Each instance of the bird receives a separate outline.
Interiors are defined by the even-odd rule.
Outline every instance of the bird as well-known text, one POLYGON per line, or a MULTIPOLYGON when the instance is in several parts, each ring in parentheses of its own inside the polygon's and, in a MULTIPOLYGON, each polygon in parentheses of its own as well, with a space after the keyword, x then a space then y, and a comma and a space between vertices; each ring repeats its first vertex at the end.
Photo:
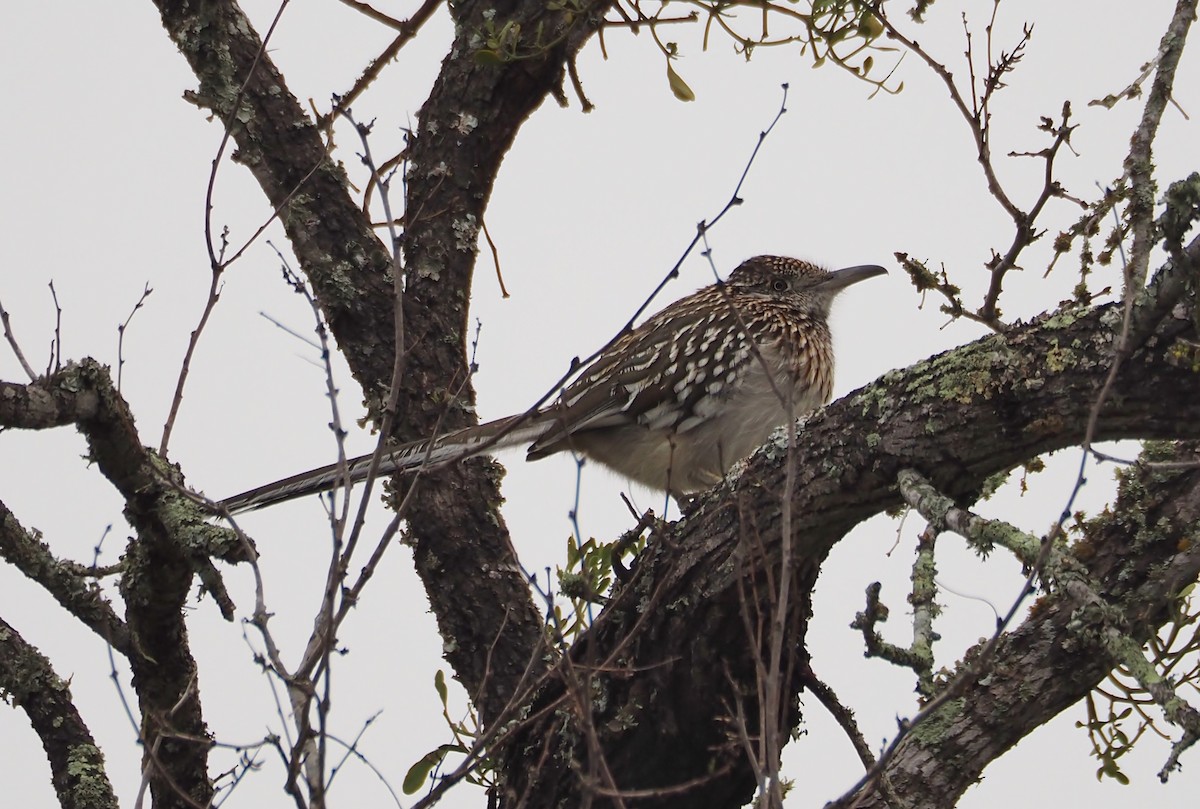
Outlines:
MULTIPOLYGON (((384 449, 378 471, 382 476, 433 466, 527 443, 527 461, 567 451, 583 455, 634 481, 681 498, 718 484, 732 466, 762 444, 777 427, 822 407, 832 396, 834 357, 828 318, 833 299, 848 286, 888 272, 879 265, 861 265, 830 271, 806 260, 765 254, 745 260, 723 280, 683 297, 612 341, 550 404, 539 409, 384 449)), ((219 502, 228 514, 254 510, 366 478, 373 456, 366 455, 267 484, 219 502)))

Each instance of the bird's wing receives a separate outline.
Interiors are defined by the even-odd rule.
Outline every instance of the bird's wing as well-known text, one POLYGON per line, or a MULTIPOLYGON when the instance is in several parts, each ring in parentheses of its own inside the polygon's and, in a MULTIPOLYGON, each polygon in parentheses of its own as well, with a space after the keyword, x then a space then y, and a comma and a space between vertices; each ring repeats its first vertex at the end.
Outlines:
POLYGON ((691 415, 693 405, 706 394, 706 386, 714 382, 713 369, 719 366, 718 377, 747 358, 748 351, 714 352, 710 342, 735 332, 745 342, 735 314, 728 307, 690 306, 687 297, 616 341, 564 391, 558 402, 542 412, 553 420, 542 436, 529 448, 528 458, 537 459, 566 448, 574 434, 636 423, 650 429, 679 429, 691 415), (696 358, 707 355, 713 359, 697 365, 696 358))

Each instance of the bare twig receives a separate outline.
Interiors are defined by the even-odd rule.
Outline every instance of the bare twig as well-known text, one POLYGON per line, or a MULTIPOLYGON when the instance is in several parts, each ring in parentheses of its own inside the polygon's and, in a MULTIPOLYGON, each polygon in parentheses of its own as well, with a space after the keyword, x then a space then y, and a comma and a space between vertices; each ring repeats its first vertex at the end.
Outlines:
POLYGON ((54 338, 51 353, 51 357, 48 363, 46 375, 61 370, 62 364, 62 309, 58 300, 53 280, 48 284, 55 309, 55 327, 54 338))
MULTIPOLYGON (((393 339, 395 350, 390 388, 383 410, 383 416, 379 429, 379 437, 363 489, 363 494, 347 544, 342 565, 344 570, 357 542, 364 523, 371 487, 380 465, 386 445, 391 437, 392 426, 398 409, 402 379, 407 360, 404 307, 405 269, 401 253, 401 240, 391 208, 389 177, 380 175, 371 154, 369 138, 370 127, 356 122, 349 109, 343 107, 340 113, 354 126, 363 147, 362 159, 380 190, 380 202, 384 212, 390 239, 393 291, 394 327, 393 339)), ((340 455, 344 463, 344 451, 340 455)))
POLYGON ((510 295, 506 288, 501 270, 500 261, 497 247, 487 227, 486 220, 481 220, 481 229, 491 253, 502 298, 508 299, 510 295))
POLYGON ((408 41, 414 37, 442 3, 442 0, 425 0, 411 17, 395 26, 399 32, 395 39, 364 70, 353 86, 347 93, 339 95, 332 109, 318 120, 320 127, 327 127, 334 118, 350 108, 354 103, 378 77, 386 65, 391 62, 408 41))
POLYGON ((788 686, 784 676, 784 639, 787 635, 788 618, 792 608, 791 587, 795 574, 792 498, 796 483, 796 422, 793 384, 787 387, 785 407, 788 454, 785 463, 785 480, 781 500, 781 553, 779 567, 779 589, 769 629, 769 659, 763 688, 765 692, 765 711, 759 722, 766 741, 767 806, 780 809, 784 800, 780 773, 782 748, 786 742, 786 721, 784 715, 788 686))
MULTIPOLYGON (((190 372, 191 362, 209 318, 220 297, 221 279, 224 270, 238 259, 278 216, 280 212, 323 162, 324 157, 307 173, 248 240, 230 258, 226 258, 228 243, 228 227, 222 230, 220 251, 215 247, 212 222, 213 202, 217 177, 224 153, 233 134, 233 119, 225 121, 221 140, 212 163, 205 194, 205 218, 204 222, 205 242, 209 258, 211 275, 209 292, 197 326, 191 334, 180 368, 175 390, 160 442, 158 454, 167 459, 171 435, 182 403, 185 386, 190 372)), ((232 104, 231 109, 237 110, 261 59, 290 0, 282 0, 232 104)))
POLYGON ((805 674, 805 686, 827 710, 846 734, 865 768, 869 769, 875 765, 875 758, 855 719, 853 711, 842 704, 833 689, 809 670, 805 674))
POLYGON ((1130 199, 1127 215, 1133 239, 1126 278, 1125 299, 1134 302, 1145 283, 1151 248, 1154 243, 1153 212, 1157 187, 1153 175, 1153 145, 1163 113, 1171 98, 1175 76, 1191 24, 1196 18, 1197 0, 1178 0, 1173 16, 1160 41, 1155 74, 1139 125, 1132 136, 1130 150, 1124 165, 1130 185, 1130 199))
POLYGON ((1110 110, 1122 100, 1139 98, 1142 92, 1142 86, 1146 79, 1152 75, 1158 63, 1158 57, 1142 65, 1140 74, 1126 88, 1115 94, 1110 94, 1102 98, 1092 100, 1088 102, 1088 106, 1099 106, 1110 110))
POLYGON ((149 296, 153 291, 147 282, 141 295, 124 322, 118 326, 118 355, 117 368, 116 389, 119 393, 121 390, 123 367, 125 363, 123 352, 123 343, 125 334, 135 315, 144 305, 149 296))
POLYGON ((9 312, 4 307, 2 301, 0 301, 0 322, 3 326, 5 337, 13 351, 21 366, 31 381, 36 380, 37 376, 28 362, 23 353, 12 329, 9 312))
MULTIPOLYGON (((1036 200, 1026 211, 1015 203, 1000 181, 993 165, 990 118, 990 102, 994 93, 1005 87, 1004 77, 1018 65, 1032 33, 1032 26, 1026 25, 1019 40, 1012 50, 993 57, 993 33, 999 2, 994 2, 990 22, 986 25, 988 68, 979 90, 973 59, 971 33, 964 13, 963 22, 967 40, 966 57, 970 79, 970 104, 965 98, 949 69, 934 58, 916 42, 899 31, 880 9, 881 3, 875 3, 874 10, 891 37, 919 56, 945 84, 956 107, 967 124, 975 144, 977 161, 981 167, 989 191, 1009 216, 1014 226, 1013 240, 1003 254, 996 252, 986 266, 991 275, 988 289, 980 306, 972 318, 998 331, 1005 330, 998 304, 1006 274, 1017 267, 1021 253, 1042 235, 1035 223, 1048 201, 1066 195, 1053 176, 1053 164, 1060 147, 1069 141, 1071 132, 1069 103, 1063 103, 1061 123, 1056 123, 1044 118, 1040 128, 1054 136, 1050 146, 1029 156, 1042 157, 1045 162, 1043 184, 1036 200)), ((949 296, 953 307, 957 298, 949 296)))
POLYGON ((369 18, 386 26, 398 30, 403 30, 405 23, 379 11, 369 4, 355 0, 338 0, 345 5, 358 11, 369 18))

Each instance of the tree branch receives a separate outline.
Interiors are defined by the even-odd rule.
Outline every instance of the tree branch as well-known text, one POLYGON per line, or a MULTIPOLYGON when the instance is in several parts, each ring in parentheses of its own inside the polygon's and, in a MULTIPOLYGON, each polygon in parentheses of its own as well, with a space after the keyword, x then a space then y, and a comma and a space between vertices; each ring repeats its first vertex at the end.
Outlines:
POLYGON ((4 503, 0 501, 0 555, 30 580, 39 584, 48 592, 71 614, 112 646, 115 651, 128 657, 130 653, 130 641, 127 628, 114 611, 95 581, 90 580, 81 566, 56 558, 36 534, 26 530, 4 503))
MULTIPOLYGON (((500 20, 490 4, 468 1, 455 4, 457 37, 433 91, 422 110, 412 149, 404 247, 408 261, 404 313, 410 351, 394 433, 401 440, 427 436, 441 423, 452 429, 473 420, 473 390, 464 382, 467 372, 465 315, 476 250, 476 235, 501 160, 523 122, 561 82, 565 62, 600 25, 608 0, 553 10, 540 0, 523 0, 508 7, 500 20), (495 65, 476 59, 476 38, 487 26, 510 23, 531 38, 508 43, 521 52, 495 65), (461 389, 463 393, 450 404, 429 392, 461 389)), ((250 169, 279 213, 301 267, 310 280, 328 322, 377 420, 392 379, 394 299, 390 287, 390 253, 372 233, 368 220, 349 195, 345 175, 327 158, 319 129, 290 92, 237 3, 226 0, 197 5, 157 0, 165 28, 201 82, 191 101, 214 111, 233 133, 240 160, 250 169)), ((526 676, 530 660, 541 660, 542 627, 498 510, 498 466, 480 459, 443 470, 422 482, 409 513, 410 538, 416 549, 417 564, 457 675, 471 694, 480 694, 484 719, 499 715, 526 676), (478 649, 492 650, 486 666, 478 649)))
POLYGON ((1125 170, 1130 186, 1130 202, 1127 216, 1133 239, 1126 275, 1126 297, 1135 303, 1145 284, 1151 249, 1156 242, 1153 217, 1157 185, 1153 179, 1152 149, 1162 115, 1171 99, 1177 67, 1185 45, 1189 29, 1197 14, 1197 0, 1178 0, 1170 22, 1160 42, 1156 60, 1157 68, 1139 125, 1132 136, 1130 151, 1125 161, 1125 170))
POLYGON ((48 660, 35 648, 26 642, 12 626, 0 618, 0 689, 15 707, 23 708, 33 728, 41 740, 50 765, 53 785, 63 809, 115 809, 119 806, 104 768, 104 758, 73 702, 68 683, 58 676, 48 660))
POLYGON ((198 90, 186 94, 187 100, 214 113, 231 132, 237 144, 237 160, 252 173, 279 216, 297 257, 320 299, 325 317, 352 369, 370 398, 386 395, 391 370, 393 302, 390 277, 390 252, 375 236, 363 214, 349 194, 344 170, 328 156, 320 131, 288 88, 268 53, 262 53, 262 41, 235 1, 224 0, 202 3, 155 0, 165 29, 198 78, 198 90))
MULTIPOLYGON (((705 772, 716 773, 704 783, 705 802, 715 806, 739 806, 752 796, 755 784, 743 751, 732 742, 727 729, 740 696, 754 693, 756 649, 746 650, 740 593, 760 594, 751 583, 779 564, 783 454, 768 447, 752 458, 745 473, 696 500, 668 537, 650 544, 639 559, 635 577, 619 592, 574 653, 577 665, 589 654, 603 701, 591 723, 597 728, 614 781, 624 789, 663 788, 692 781, 705 772), (677 717, 669 728, 650 718, 677 717)), ((971 500, 982 490, 987 478, 1033 456, 1081 441, 1092 402, 1108 371, 1108 350, 1122 321, 1118 306, 1055 314, 1002 335, 995 335, 898 371, 824 409, 805 423, 797 457, 794 552, 801 558, 796 588, 807 617, 811 592, 826 554, 856 523, 900 502, 896 477, 904 467, 916 468, 951 498, 971 500)), ((1174 368, 1172 356, 1176 336, 1190 334, 1188 320, 1166 320, 1147 349, 1130 359, 1096 426, 1098 439, 1200 436, 1200 375, 1174 368)), ((559 717, 518 732, 510 754, 520 760, 553 733, 568 763, 544 762, 540 771, 509 766, 508 798, 524 795, 531 807, 581 799, 586 790, 574 775, 587 753, 568 741, 577 731, 559 717)), ((1030 729, 1086 692, 1112 665, 1107 662, 1077 672, 1038 711, 1030 710, 1030 729)), ((915 748, 903 748, 886 771, 898 795, 925 806, 905 772, 914 765, 915 748)), ((794 623, 788 643, 803 649, 807 620, 794 623)), ((1009 660, 1021 640, 1007 639, 998 647, 996 660, 1009 660)), ((1024 734, 1025 728, 977 761, 979 768, 1024 734)), ((562 683, 547 685, 534 707, 556 697, 562 683)), ((962 714, 962 697, 943 709, 942 719, 962 714)), ((766 614, 770 605, 757 602, 748 609, 766 614)), ((693 803, 696 794, 684 794, 676 804, 693 803)), ((803 684, 799 677, 789 683, 794 695, 803 684)), ((1048 623, 1061 633, 1068 621, 1048 623)))
MULTIPOLYGON (((950 806, 977 779, 985 766, 1026 735, 1096 687, 1120 659, 1110 641, 1115 630, 1140 646, 1169 618, 1169 606, 1183 588, 1200 574, 1200 544, 1181 545, 1176 537, 1194 532, 1200 524, 1200 470, 1193 468, 1165 474, 1145 467, 1127 473, 1113 511, 1089 523, 1077 557, 1092 555, 1087 567, 1091 578, 1105 585, 1098 602, 1090 603, 1097 594, 1066 588, 1043 597, 1028 620, 1014 632, 1001 638, 987 682, 978 681, 936 718, 937 732, 908 734, 885 772, 893 788, 914 800, 909 806, 950 806), (955 761, 955 767, 928 767, 929 761, 955 761), (1115 628, 1105 615, 1122 615, 1123 625, 1115 628)), ((848 804, 856 807, 886 806, 883 796, 867 787, 848 804)))
POLYGON ((113 643, 128 656, 141 709, 144 749, 163 751, 145 762, 157 807, 203 805, 213 796, 207 770, 208 739, 196 690, 196 665, 189 648, 182 610, 196 572, 231 619, 231 608, 210 557, 214 555, 232 563, 243 560, 251 549, 232 532, 207 524, 206 514, 183 493, 184 483, 180 470, 163 462, 141 442, 132 414, 112 383, 107 368, 87 358, 26 386, 4 383, 0 395, 0 424, 37 429, 73 422, 89 443, 89 458, 125 499, 125 517, 137 533, 125 552, 120 588, 126 607, 125 630, 104 609, 96 616, 96 605, 79 594, 70 594, 71 583, 49 573, 39 580, 98 632, 113 631, 113 643))

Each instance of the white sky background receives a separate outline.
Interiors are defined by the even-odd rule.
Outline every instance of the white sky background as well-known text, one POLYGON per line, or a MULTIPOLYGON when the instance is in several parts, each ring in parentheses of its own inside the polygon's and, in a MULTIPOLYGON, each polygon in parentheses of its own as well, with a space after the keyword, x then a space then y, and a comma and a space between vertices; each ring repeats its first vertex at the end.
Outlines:
MULTIPOLYGON (((501 172, 487 217, 512 297, 502 301, 486 255, 479 263, 471 315, 482 322, 476 382, 484 420, 523 410, 579 356, 590 354, 619 328, 673 263, 701 220, 719 211, 790 81, 789 111, 767 142, 742 193, 745 200, 712 234, 715 262, 724 274, 748 255, 778 252, 837 266, 881 262, 893 274, 850 289, 835 310, 839 397, 884 373, 982 335, 972 323, 946 325, 931 296, 924 309, 891 256, 898 250, 945 265, 973 303, 988 280, 980 264, 1011 241, 1011 223, 986 191, 968 132, 940 82, 911 54, 896 72, 906 91, 869 100, 870 88, 830 66, 818 71, 794 49, 760 50, 748 65, 719 37, 701 54, 697 29, 669 31, 686 56, 675 65, 699 98, 680 104, 668 91, 662 57, 648 37, 608 32, 606 63, 594 41, 580 58, 580 74, 596 112, 546 105, 525 125, 501 172)), ((125 337, 124 387, 146 444, 157 446, 186 342, 201 311, 209 280, 202 225, 205 187, 221 128, 179 97, 196 81, 165 35, 152 4, 10 4, 0 16, 0 73, 5 99, 0 138, 8 158, 0 195, 0 294, 32 364, 43 369, 55 326, 50 279, 63 308, 63 357, 117 362, 117 331, 148 283, 154 290, 125 337)), ((262 241, 227 273, 223 297, 196 358, 171 452, 193 485, 218 498, 335 458, 323 377, 307 347, 270 324, 259 311, 311 334, 311 313, 280 281, 276 254, 262 241)), ((1036 120, 1071 100, 1080 127, 1057 167, 1066 188, 1083 198, 1116 177, 1141 106, 1130 102, 1108 112, 1085 102, 1125 88, 1154 53, 1174 3, 1006 1, 1001 8, 998 47, 1015 44, 1022 20, 1035 18, 1036 30, 1023 64, 993 105, 996 163, 1015 200, 1028 205, 1040 188, 1041 162, 1000 156, 1045 145, 1036 120)), ((432 686, 441 646, 405 547, 393 548, 341 639, 350 654, 334 664, 334 728, 346 740, 381 709, 359 747, 397 788, 412 761, 448 738, 432 686)), ((870 581, 881 580, 892 615, 888 639, 904 644, 908 635, 905 595, 918 523, 910 521, 890 557, 897 529, 881 518, 861 527, 835 549, 818 588, 811 644, 814 668, 855 711, 873 744, 895 733, 895 716, 913 713, 912 676, 861 655, 861 637, 847 628, 870 581)), ((1148 737, 1122 765, 1134 786, 1096 782, 1080 708, 1070 710, 989 769, 962 806, 1149 803, 1193 807, 1200 780, 1195 750, 1166 788, 1154 778, 1169 746, 1148 737)), ((67 430, 0 434, 0 495, 26 527, 37 527, 56 554, 85 562, 110 523, 101 562, 116 562, 128 535, 117 494, 82 460, 83 438, 67 430)), ((124 806, 135 800, 140 752, 112 684, 105 646, 17 573, 1 568, 0 613, 56 663, 104 752, 124 806)), ((303 0, 289 8, 270 48, 293 93, 323 108, 389 40, 388 32, 333 1, 303 0)), ((244 518, 263 555, 269 605, 291 661, 300 653, 318 601, 329 540, 320 504, 312 498, 244 518)), ((208 725, 221 742, 248 743, 280 728, 268 682, 253 666, 241 625, 224 623, 208 599, 195 603, 190 624, 208 725)), ((505 514, 526 568, 535 571, 563 562, 576 468, 568 456, 527 465, 509 454, 505 514)), ((994 624, 990 602, 1003 612, 1020 586, 1016 564, 998 553, 980 564, 949 535, 940 542, 940 582, 966 598, 944 592, 939 661, 947 665, 994 624)), ((425 29, 353 111, 376 124, 375 154, 393 153, 424 99, 450 37, 441 17, 425 29)), ((809 734, 788 748, 789 774, 800 784, 788 806, 819 806, 855 781, 859 768, 849 744, 814 700, 806 698, 809 734)), ((41 747, 20 710, 0 710, 0 776, 13 806, 55 806, 41 747)), ((1044 531, 1065 504, 1077 455, 1064 452, 1024 499, 1007 492, 982 507, 1034 531, 1044 531)), ((1064 297, 1075 280, 1069 260, 1043 281, 1049 239, 1025 256, 1026 273, 1010 275, 1002 305, 1007 315, 1033 316, 1064 297)), ((218 175, 214 221, 240 246, 270 212, 246 170, 226 163, 218 175)), ((579 520, 585 535, 610 540, 630 524, 615 476, 587 467, 579 520)), ((1155 155, 1161 186, 1195 169, 1196 125, 1168 108, 1155 155)), ((960 4, 941 0, 915 38, 963 76, 960 4)), ((388 794, 365 766, 351 763, 332 785, 333 803, 389 806, 388 794)), ((285 806, 281 768, 268 753, 266 767, 234 793, 229 806, 285 806)), ((1179 70, 1175 96, 1188 114, 1200 115, 1198 43, 1193 42, 1179 70)), ((660 304, 713 280, 707 262, 696 254, 660 304)), ((225 570, 241 616, 254 605, 249 570, 225 570)), ((1111 470, 1099 469, 1084 492, 1093 512, 1111 489, 1111 470)), ((352 379, 339 367, 347 424, 362 413, 352 379)), ((264 32, 277 4, 247 0, 246 9, 264 32)), ((460 787, 443 805, 481 806, 482 794, 460 787)), ((1045 221, 1053 234, 1076 215, 1059 202, 1045 221)), ((2 347, 0 378, 25 380, 10 352, 2 347)), ((963 4, 980 33, 992 3, 963 4)), ((343 127, 340 158, 352 165, 358 146, 343 127)), ((369 452, 371 436, 353 435, 350 451, 369 452)), ((659 497, 636 491, 638 506, 659 508, 659 497)), ((401 18, 417 3, 380 3, 401 18)), ((233 766, 234 754, 217 752, 213 766, 233 766)), ((287 252, 280 227, 268 236, 287 252)))

